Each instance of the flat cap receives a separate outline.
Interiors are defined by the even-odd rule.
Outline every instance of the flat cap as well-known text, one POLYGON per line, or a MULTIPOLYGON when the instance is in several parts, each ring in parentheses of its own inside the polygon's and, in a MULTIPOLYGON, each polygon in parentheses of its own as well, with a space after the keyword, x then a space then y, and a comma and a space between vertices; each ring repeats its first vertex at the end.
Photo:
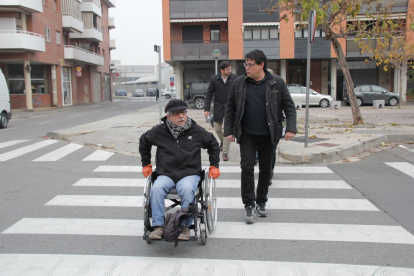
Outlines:
POLYGON ((168 103, 165 107, 165 112, 171 111, 184 110, 188 108, 188 106, 183 100, 179 99, 173 99, 168 102, 168 103))

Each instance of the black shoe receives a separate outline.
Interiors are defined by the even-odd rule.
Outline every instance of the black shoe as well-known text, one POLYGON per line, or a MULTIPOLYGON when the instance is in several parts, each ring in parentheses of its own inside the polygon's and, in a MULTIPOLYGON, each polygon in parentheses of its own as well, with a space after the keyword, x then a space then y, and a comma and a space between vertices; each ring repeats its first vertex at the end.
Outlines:
POLYGON ((223 151, 223 141, 221 141, 220 146, 220 151, 223 151))
POLYGON ((267 212, 265 208, 265 205, 257 205, 256 208, 256 213, 257 213, 259 217, 267 217, 268 213, 267 215, 267 212))
POLYGON ((244 210, 246 210, 245 223, 248 224, 253 224, 255 222, 255 218, 256 212, 253 206, 249 206, 244 210))

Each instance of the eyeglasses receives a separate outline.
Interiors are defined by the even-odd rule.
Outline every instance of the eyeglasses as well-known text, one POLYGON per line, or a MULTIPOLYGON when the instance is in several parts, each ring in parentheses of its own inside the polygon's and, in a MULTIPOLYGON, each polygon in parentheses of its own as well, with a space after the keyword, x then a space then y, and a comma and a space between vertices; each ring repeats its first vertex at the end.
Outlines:
POLYGON ((243 63, 244 67, 249 68, 253 67, 251 66, 258 64, 256 63, 243 63))
POLYGON ((228 71, 232 71, 232 68, 226 68, 223 70, 228 71))
POLYGON ((187 115, 187 110, 180 110, 176 111, 169 111, 169 115, 175 116, 179 116, 181 114, 185 115, 186 113, 187 115))

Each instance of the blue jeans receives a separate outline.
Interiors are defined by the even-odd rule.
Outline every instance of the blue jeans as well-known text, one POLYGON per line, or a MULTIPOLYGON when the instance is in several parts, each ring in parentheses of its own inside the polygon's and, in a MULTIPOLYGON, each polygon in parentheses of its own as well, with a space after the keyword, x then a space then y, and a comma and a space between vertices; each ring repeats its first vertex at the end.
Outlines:
MULTIPOLYGON (((175 186, 181 199, 181 209, 187 208, 189 204, 193 202, 195 193, 197 189, 200 180, 200 176, 196 175, 187 176, 183 178, 176 183, 170 178, 164 175, 159 175, 152 186, 150 196, 152 212, 152 226, 163 226, 164 222, 165 200, 166 195, 170 189, 175 186)), ((192 223, 194 218, 188 218, 183 223, 189 227, 192 223)))

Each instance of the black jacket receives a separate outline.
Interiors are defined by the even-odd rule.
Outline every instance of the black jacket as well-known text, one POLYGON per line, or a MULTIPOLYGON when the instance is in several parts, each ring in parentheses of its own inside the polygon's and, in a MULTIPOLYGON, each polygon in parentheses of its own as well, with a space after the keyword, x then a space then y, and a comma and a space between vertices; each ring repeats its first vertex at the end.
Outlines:
MULTIPOLYGON (((283 79, 276 75, 272 74, 271 77, 266 80, 266 106, 262 107, 266 109, 266 113, 267 121, 272 139, 273 143, 281 140, 283 128, 282 125, 283 118, 282 111, 284 111, 286 116, 287 122, 286 132, 297 132, 296 127, 296 109, 287 87, 283 79)), ((244 114, 245 101, 246 97, 246 86, 247 76, 244 75, 237 78, 234 82, 229 95, 225 116, 224 129, 224 136, 234 135, 238 143, 240 139, 242 128, 241 122, 244 114)))
POLYGON ((238 77, 233 73, 229 75, 225 84, 221 76, 221 72, 217 73, 219 74, 213 76, 210 81, 206 96, 205 105, 205 111, 210 111, 210 107, 213 96, 214 96, 214 112, 213 121, 215 122, 222 123, 224 118, 225 110, 227 102, 230 89, 234 81, 238 77))
POLYGON ((218 143, 213 134, 207 131, 192 120, 192 126, 184 132, 176 140, 172 135, 165 122, 166 116, 162 119, 165 123, 155 126, 140 137, 139 151, 141 156, 142 166, 151 165, 151 146, 157 146, 156 157, 157 174, 168 176, 176 182, 187 176, 201 174, 201 148, 206 149, 209 155, 210 165, 219 168, 219 155, 220 151, 218 143))

